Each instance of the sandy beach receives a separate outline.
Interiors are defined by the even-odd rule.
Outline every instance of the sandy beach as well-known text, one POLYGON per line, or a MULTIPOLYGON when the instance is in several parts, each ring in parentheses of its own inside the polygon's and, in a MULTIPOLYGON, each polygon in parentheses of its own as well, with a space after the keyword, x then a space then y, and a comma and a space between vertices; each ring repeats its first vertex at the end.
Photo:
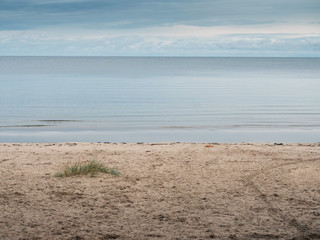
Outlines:
POLYGON ((320 239, 320 143, 308 144, 251 144, 247 143, 235 144, 147 143, 133 144, 93 143, 17 144, 0 142, 0 240, 31 239, 177 239, 320 239), (100 161, 107 166, 116 168, 122 175, 118 176, 99 174, 95 177, 88 176, 60 178, 54 176, 67 162, 94 160, 100 161))

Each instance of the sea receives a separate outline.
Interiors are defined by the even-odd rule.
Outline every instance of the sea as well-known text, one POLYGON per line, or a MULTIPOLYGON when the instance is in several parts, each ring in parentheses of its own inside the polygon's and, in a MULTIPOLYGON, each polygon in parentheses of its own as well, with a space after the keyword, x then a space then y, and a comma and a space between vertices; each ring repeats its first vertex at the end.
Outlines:
POLYGON ((320 142, 320 58, 275 58, 191 57, 0 57, 0 142, 111 142, 115 143, 140 142, 194 142, 217 143, 259 142, 284 143, 301 143, 320 142))

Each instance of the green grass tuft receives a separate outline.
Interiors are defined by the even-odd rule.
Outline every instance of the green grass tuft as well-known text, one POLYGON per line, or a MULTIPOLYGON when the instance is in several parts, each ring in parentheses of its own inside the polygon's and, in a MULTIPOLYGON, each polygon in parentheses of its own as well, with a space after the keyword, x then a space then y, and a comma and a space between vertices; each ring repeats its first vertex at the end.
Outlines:
POLYGON ((67 177, 81 175, 86 175, 90 174, 91 178, 92 177, 96 176, 99 172, 104 173, 110 174, 115 176, 119 176, 121 175, 116 169, 112 168, 108 168, 102 163, 95 160, 91 160, 93 161, 85 162, 81 162, 79 161, 74 163, 70 163, 66 164, 63 171, 62 172, 58 172, 54 175, 57 177, 67 177))

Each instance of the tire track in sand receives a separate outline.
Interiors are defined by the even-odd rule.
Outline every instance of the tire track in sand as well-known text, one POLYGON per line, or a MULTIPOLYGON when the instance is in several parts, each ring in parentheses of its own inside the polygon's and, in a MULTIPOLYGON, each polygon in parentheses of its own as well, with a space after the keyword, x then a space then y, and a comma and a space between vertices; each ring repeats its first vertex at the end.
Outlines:
POLYGON ((320 232, 316 233, 311 230, 308 226, 303 224, 299 222, 292 216, 288 213, 284 213, 281 208, 277 208, 273 206, 272 202, 268 199, 267 195, 262 192, 257 184, 255 184, 254 179, 260 175, 267 173, 268 171, 288 166, 293 165, 301 164, 303 163, 320 161, 320 158, 312 158, 314 159, 302 160, 296 160, 292 162, 279 164, 274 166, 267 167, 258 171, 255 173, 248 176, 244 179, 245 186, 249 187, 255 191, 260 199, 262 200, 267 207, 267 211, 270 213, 272 218, 276 220, 276 216, 281 218, 285 222, 295 228, 300 234, 300 236, 291 239, 294 240, 320 239, 320 232))

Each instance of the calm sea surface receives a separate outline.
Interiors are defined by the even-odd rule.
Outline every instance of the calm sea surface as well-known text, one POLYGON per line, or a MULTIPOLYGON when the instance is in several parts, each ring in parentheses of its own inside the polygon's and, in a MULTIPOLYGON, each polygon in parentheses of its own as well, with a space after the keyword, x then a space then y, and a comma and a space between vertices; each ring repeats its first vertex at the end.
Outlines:
POLYGON ((90 57, 0 57, 0 142, 53 142, 76 141, 107 142, 147 142, 170 141, 205 142, 320 142, 320 58, 162 58, 90 57))

